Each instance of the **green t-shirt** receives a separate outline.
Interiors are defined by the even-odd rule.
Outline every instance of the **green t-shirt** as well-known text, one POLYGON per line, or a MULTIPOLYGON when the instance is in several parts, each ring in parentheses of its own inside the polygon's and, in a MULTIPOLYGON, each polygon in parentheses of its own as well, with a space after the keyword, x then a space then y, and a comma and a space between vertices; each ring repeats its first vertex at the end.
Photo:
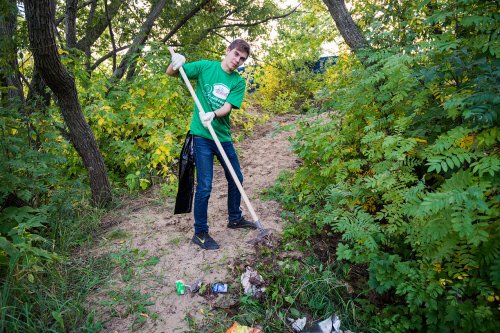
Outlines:
MULTIPOLYGON (((214 61, 202 60, 196 62, 184 64, 183 68, 186 74, 189 79, 196 79, 196 94, 205 112, 212 112, 222 107, 226 101, 236 108, 240 108, 245 93, 246 83, 236 71, 229 74, 222 69, 220 62, 214 61)), ((231 141, 230 123, 230 114, 220 118, 215 118, 212 122, 212 126, 218 138, 222 142, 227 142, 231 141)), ((195 103, 194 111, 190 128, 191 134, 203 137, 209 139, 213 139, 208 129, 204 127, 199 117, 199 111, 195 103)))

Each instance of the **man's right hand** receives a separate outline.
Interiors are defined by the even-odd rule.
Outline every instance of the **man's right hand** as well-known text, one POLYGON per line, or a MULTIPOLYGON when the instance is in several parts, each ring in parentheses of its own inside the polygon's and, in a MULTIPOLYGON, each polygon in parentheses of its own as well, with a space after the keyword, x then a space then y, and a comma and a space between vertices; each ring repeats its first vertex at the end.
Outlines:
POLYGON ((208 124, 210 124, 215 117, 215 113, 213 112, 206 112, 208 113, 203 112, 199 112, 199 116, 202 123, 205 128, 209 127, 208 126, 208 124))
POLYGON ((181 67, 183 66, 186 61, 185 57, 182 55, 178 53, 174 53, 172 56, 171 62, 172 68, 173 70, 177 70, 181 67))

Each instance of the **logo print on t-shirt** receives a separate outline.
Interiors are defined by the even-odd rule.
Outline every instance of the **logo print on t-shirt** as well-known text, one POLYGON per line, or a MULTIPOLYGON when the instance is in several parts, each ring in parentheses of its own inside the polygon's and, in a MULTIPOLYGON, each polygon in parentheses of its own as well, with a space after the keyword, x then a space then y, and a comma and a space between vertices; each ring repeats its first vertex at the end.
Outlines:
POLYGON ((231 90, 225 85, 221 83, 215 83, 213 86, 209 84, 205 84, 203 89, 208 103, 209 103, 212 110, 213 111, 223 106, 231 90))
POLYGON ((225 101, 227 98, 229 94, 230 90, 228 87, 223 84, 219 83, 215 84, 214 85, 213 90, 213 94, 217 97, 225 101))

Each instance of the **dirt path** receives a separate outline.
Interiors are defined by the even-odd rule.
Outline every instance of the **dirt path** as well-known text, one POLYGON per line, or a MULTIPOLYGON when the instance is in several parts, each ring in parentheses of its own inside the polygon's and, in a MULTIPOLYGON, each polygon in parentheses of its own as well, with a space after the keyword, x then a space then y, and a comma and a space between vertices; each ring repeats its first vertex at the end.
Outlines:
MULTIPOLYGON (((209 204, 209 223, 211 236, 220 243, 221 249, 217 251, 204 251, 189 242, 193 233, 193 214, 173 215, 174 201, 160 202, 154 198, 140 198, 110 217, 116 225, 103 237, 99 246, 91 252, 98 253, 113 253, 119 268, 115 270, 110 287, 99 291, 90 306, 97 311, 97 317, 104 321, 104 332, 128 332, 134 329, 141 332, 188 332, 187 314, 193 322, 202 321, 212 307, 217 306, 218 302, 231 301, 215 298, 210 299, 197 294, 180 296, 175 291, 175 281, 180 279, 188 283, 200 278, 206 283, 221 282, 236 284, 230 273, 230 265, 235 259, 251 256, 254 250, 246 241, 256 236, 259 232, 227 229, 226 184, 221 165, 216 164, 215 169, 213 189, 209 204), (137 263, 141 263, 139 271, 137 263)), ((282 170, 294 168, 297 159, 290 150, 288 138, 292 134, 283 130, 284 126, 292 124, 296 117, 288 115, 274 118, 266 124, 257 127, 251 137, 236 145, 245 178, 243 186, 264 226, 278 231, 282 230, 279 205, 272 201, 262 201, 258 198, 261 190, 272 185, 282 170)), ((245 216, 251 220, 250 215, 243 206, 245 216)))

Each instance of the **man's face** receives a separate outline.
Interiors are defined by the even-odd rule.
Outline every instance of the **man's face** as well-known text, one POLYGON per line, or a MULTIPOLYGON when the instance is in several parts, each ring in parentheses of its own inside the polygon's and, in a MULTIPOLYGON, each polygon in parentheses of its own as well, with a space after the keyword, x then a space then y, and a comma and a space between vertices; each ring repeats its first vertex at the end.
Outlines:
POLYGON ((235 48, 231 50, 228 49, 225 57, 224 60, 225 63, 230 70, 233 71, 235 70, 244 63, 247 59, 248 55, 246 52, 239 50, 235 48))

